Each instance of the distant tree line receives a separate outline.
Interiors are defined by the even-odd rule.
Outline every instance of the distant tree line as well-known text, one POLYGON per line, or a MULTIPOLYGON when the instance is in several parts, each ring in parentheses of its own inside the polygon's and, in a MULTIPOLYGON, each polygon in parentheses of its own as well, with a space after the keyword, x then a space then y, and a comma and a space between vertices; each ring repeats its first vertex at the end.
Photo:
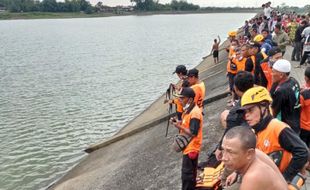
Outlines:
POLYGON ((310 13, 310 4, 303 6, 305 7, 289 6, 284 3, 282 3, 282 4, 276 7, 276 9, 282 12, 289 12, 304 13, 310 13))
POLYGON ((43 1, 37 0, 0 0, 0 6, 5 7, 6 7, 8 11, 13 12, 32 12, 36 11, 47 12, 78 12, 83 11, 86 13, 91 13, 93 12, 93 8, 91 4, 88 1, 84 0, 66 0, 63 2, 58 2, 55 0, 41 0, 43 1))
MULTIPOLYGON (((112 8, 108 6, 103 5, 103 3, 99 2, 93 7, 88 0, 64 0, 64 2, 58 2, 55 0, 0 0, 0 8, 5 7, 8 11, 13 12, 33 12, 37 11, 42 12, 84 12, 90 14, 94 12, 98 12, 113 11, 118 10, 118 8, 112 8)), ((185 0, 172 0, 171 3, 165 4, 159 3, 159 0, 129 0, 133 3, 135 11, 195 11, 197 10, 207 12, 219 12, 232 11, 237 12, 238 10, 243 11, 241 10, 247 11, 251 10, 255 11, 260 9, 258 7, 254 8, 254 7, 245 8, 239 7, 207 7, 201 8, 197 5, 189 3, 185 0)), ((303 7, 290 7, 283 3, 279 6, 275 7, 279 10, 284 11, 282 12, 294 11, 298 13, 305 13, 310 12, 310 4, 303 7)), ((127 8, 122 10, 127 11, 127 8)))
POLYGON ((185 0, 172 0, 170 4, 160 4, 158 0, 130 0, 135 4, 134 8, 138 11, 165 11, 169 10, 180 11, 187 11, 198 10, 200 7, 191 3, 189 3, 185 0))

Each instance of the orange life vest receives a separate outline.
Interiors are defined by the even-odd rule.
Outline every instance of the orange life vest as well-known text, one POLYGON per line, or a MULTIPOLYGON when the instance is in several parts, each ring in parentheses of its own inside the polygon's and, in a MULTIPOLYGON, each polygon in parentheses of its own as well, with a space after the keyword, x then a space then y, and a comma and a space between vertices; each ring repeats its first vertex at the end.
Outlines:
POLYGON ((229 49, 228 59, 227 68, 227 72, 231 73, 235 71, 232 71, 231 69, 231 63, 230 59, 234 56, 236 52, 235 51, 233 47, 232 49, 231 45, 229 49))
POLYGON ((268 155, 278 151, 282 152, 282 158, 280 162, 279 169, 282 173, 283 173, 288 166, 291 160, 292 156, 292 154, 284 149, 283 149, 279 143, 279 136, 281 132, 284 128, 289 127, 288 125, 276 119, 272 119, 266 128, 266 129, 263 130, 257 133, 257 148, 262 151, 268 155))
POLYGON ((263 71, 265 76, 267 80, 267 88, 269 92, 272 86, 272 70, 269 66, 268 62, 263 62, 261 65, 262 71, 263 71))
MULTIPOLYGON (((200 120, 200 125, 197 136, 193 136, 190 142, 187 146, 183 151, 184 156, 185 155, 191 152, 200 152, 200 150, 202 142, 202 134, 203 122, 203 118, 201 110, 196 104, 195 107, 190 111, 192 112, 188 113, 184 112, 182 116, 182 127, 189 129, 190 127, 190 123, 191 119, 195 118, 200 120)), ((181 134, 185 132, 182 129, 180 132, 181 134)))
POLYGON ((248 59, 244 58, 241 58, 243 59, 239 60, 235 58, 230 62, 230 69, 232 74, 237 74, 237 72, 242 71, 246 70, 245 69, 246 60, 248 59))
POLYGON ((240 71, 244 71, 245 69, 246 60, 248 59, 244 58, 240 59, 242 60, 237 60, 236 62, 237 66, 237 70, 240 71))
MULTIPOLYGON (((206 88, 204 83, 202 80, 199 84, 200 87, 202 92, 202 100, 204 100, 206 92, 206 88)), ((202 101, 202 103, 203 103, 203 102, 202 101)))
POLYGON ((191 87, 194 91, 195 92, 195 96, 194 101, 198 107, 202 109, 203 107, 203 102, 205 95, 205 86, 203 82, 196 84, 191 86, 191 87))
MULTIPOLYGON (((256 58, 253 54, 251 57, 251 59, 253 63, 253 70, 251 71, 254 76, 254 72, 256 67, 257 62, 256 64, 256 58)), ((268 56, 263 52, 259 52, 262 54, 263 58, 263 60, 267 58, 268 56)), ((260 64, 259 62, 258 64, 260 64)))
POLYGON ((183 106, 179 98, 175 98, 175 100, 174 98, 172 102, 175 104, 176 104, 176 110, 177 112, 181 112, 182 114, 183 110, 183 106))
POLYGON ((310 116, 310 89, 305 89, 307 90, 302 91, 300 97, 301 110, 300 121, 300 127, 305 130, 310 131, 310 116))

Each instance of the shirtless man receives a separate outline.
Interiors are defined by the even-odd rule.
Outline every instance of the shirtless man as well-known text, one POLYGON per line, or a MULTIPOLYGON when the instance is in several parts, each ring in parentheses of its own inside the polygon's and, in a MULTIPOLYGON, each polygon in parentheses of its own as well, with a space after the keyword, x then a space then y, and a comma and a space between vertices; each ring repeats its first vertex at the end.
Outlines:
POLYGON ((220 36, 218 36, 218 42, 217 39, 214 39, 214 43, 212 47, 211 54, 213 54, 214 62, 214 64, 217 64, 219 61, 219 46, 221 42, 220 36))
POLYGON ((239 190, 249 190, 247 189, 256 190, 287 190, 288 188, 287 184, 282 175, 279 171, 274 163, 270 159, 266 158, 264 154, 255 149, 256 145, 256 136, 251 129, 243 127, 235 127, 227 132, 223 140, 222 149, 223 147, 223 155, 222 160, 227 168, 234 170, 241 175, 242 179, 239 190))

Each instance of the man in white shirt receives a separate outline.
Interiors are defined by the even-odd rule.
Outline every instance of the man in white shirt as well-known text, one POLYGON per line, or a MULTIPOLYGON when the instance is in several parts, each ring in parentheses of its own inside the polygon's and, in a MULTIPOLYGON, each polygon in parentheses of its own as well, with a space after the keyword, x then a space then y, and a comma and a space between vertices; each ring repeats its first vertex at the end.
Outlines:
POLYGON ((309 36, 310 32, 310 26, 307 27, 303 30, 301 35, 304 39, 309 36))
POLYGON ((264 16, 266 16, 268 20, 270 19, 272 10, 270 6, 271 4, 271 2, 269 2, 265 4, 264 12, 264 16))

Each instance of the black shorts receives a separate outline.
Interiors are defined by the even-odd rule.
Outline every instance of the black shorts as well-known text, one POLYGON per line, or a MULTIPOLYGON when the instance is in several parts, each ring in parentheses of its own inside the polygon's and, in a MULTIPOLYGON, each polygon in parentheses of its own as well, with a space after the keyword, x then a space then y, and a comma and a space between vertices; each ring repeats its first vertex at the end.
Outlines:
POLYGON ((218 50, 214 50, 213 52, 213 56, 214 58, 218 58, 219 53, 218 50))

